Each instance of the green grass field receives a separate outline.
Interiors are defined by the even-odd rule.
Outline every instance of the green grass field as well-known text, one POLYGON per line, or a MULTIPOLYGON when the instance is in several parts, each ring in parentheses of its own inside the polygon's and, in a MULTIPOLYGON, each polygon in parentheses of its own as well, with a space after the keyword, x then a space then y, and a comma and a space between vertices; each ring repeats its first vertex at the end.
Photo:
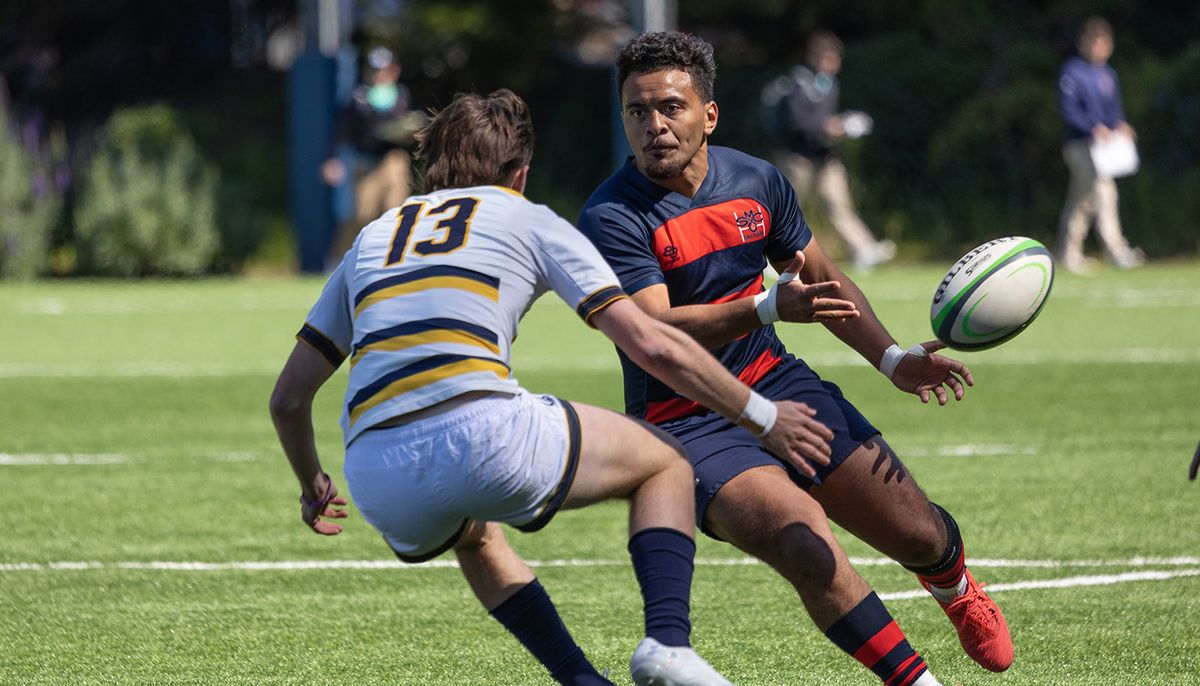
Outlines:
MULTIPOLYGON (((266 410, 267 394, 320 284, 319 280, 245 280, 148 283, 60 282, 0 286, 0 482, 7 502, 0 520, 0 684, 551 684, 539 666, 476 604, 447 555, 425 568, 401 568, 372 529, 356 516, 340 538, 314 537, 297 520, 296 485, 276 443, 266 410)), ((1200 483, 1188 483, 1185 469, 1200 437, 1200 264, 1190 262, 1084 277, 1060 276, 1046 309, 1032 328, 998 350, 962 355, 976 376, 964 402, 939 409, 902 394, 818 326, 793 326, 782 333, 790 347, 835 381, 886 434, 930 495, 957 515, 976 575, 993 585, 1016 642, 1016 664, 1002 676, 984 672, 962 654, 949 624, 909 574, 845 534, 842 541, 940 679, 946 684, 1200 684, 1200 483)), ((726 545, 701 540, 694 595, 694 642, 703 654, 738 685, 874 684, 875 677, 823 639, 783 580, 726 545)), ((562 514, 541 534, 511 538, 538 571, 583 648, 621 684, 628 684, 627 659, 641 634, 640 601, 624 547, 625 509, 613 504, 562 514)), ((620 381, 612 348, 557 301, 544 300, 527 316, 514 356, 514 371, 527 388, 615 408, 620 403, 620 381)), ((928 338, 928 301, 943 271, 905 266, 859 279, 883 319, 904 344, 928 338)), ((340 374, 318 398, 318 437, 328 471, 341 473, 337 412, 345 377, 340 374)))

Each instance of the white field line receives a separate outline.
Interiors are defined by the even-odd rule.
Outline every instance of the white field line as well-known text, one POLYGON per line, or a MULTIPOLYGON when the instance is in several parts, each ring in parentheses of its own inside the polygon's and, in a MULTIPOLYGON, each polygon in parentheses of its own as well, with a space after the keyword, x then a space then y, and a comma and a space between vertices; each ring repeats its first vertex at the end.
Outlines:
POLYGON ((121 454, 110 454, 106 453, 94 454, 59 453, 0 453, 0 466, 57 465, 102 465, 119 464, 129 462, 129 456, 121 454))
MULTIPOLYGON (((172 561, 116 562, 79 561, 0 563, 0 572, 72 570, 210 571, 299 571, 322 570, 383 570, 458 569, 458 563, 453 560, 438 560, 412 565, 386 559, 380 560, 233 561, 229 562, 172 561)), ((1200 557, 1134 557, 1125 559, 1093 560, 979 559, 970 560, 971 568, 1048 568, 1053 569, 1103 567, 1200 567, 1200 557)), ((628 560, 608 559, 552 559, 540 561, 528 561, 529 566, 543 568, 584 567, 623 567, 629 564, 628 560)), ((696 560, 696 566, 759 566, 762 562, 750 557, 734 558, 701 558, 696 560)), ((857 566, 889 566, 897 564, 888 558, 864 558, 852 557, 851 562, 857 566)), ((1155 575, 1174 572, 1147 572, 1155 575)), ((1002 586, 989 584, 988 588, 1002 586)), ((1044 583, 1039 581, 1018 583, 1044 583)))
MULTIPOLYGON (((246 363, 143 361, 145 362, 78 363, 18 362, 0 363, 0 379, 79 378, 214 378, 237 376, 275 376, 283 363, 246 363)), ((1026 350, 1012 352, 997 350, 962 356, 962 360, 973 366, 1011 366, 1087 364, 1183 364, 1200 363, 1200 347, 1190 348, 1122 348, 1107 350, 1026 350)), ((514 356, 513 366, 515 373, 546 371, 619 371, 616 355, 607 349, 593 354, 573 355, 519 353, 514 356)), ((867 363, 854 352, 814 352, 804 358, 816 370, 837 367, 866 367, 867 363)))
MULTIPOLYGON (((0 467, 39 466, 88 466, 138 463, 148 461, 149 457, 117 453, 0 453, 0 467)), ((199 453, 189 456, 221 462, 255 462, 263 455, 250 451, 226 451, 222 452, 199 453)))
MULTIPOLYGON (((987 592, 992 593, 1022 590, 1070 588, 1089 586, 1102 586, 1144 581, 1162 581, 1179 578, 1200 576, 1200 568, 1192 568, 1172 571, 1160 571, 1152 570, 1106 575, 1096 575, 1076 576, 1054 579, 986 584, 987 592)), ((878 593, 881 600, 898 600, 922 598, 928 595, 924 590, 878 593)))

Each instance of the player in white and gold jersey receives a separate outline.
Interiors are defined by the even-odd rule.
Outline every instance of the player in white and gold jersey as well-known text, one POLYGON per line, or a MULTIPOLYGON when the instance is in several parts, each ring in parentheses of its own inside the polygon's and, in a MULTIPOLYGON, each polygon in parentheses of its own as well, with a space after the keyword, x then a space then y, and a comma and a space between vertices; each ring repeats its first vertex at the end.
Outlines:
POLYGON ((531 651, 561 684, 607 684, 573 641, 535 575, 506 543, 499 522, 530 532, 543 527, 557 511, 618 497, 630 501, 630 552, 645 604, 646 635, 630 663, 636 684, 719 685, 728 683, 690 648, 689 600, 694 552, 693 476, 676 443, 652 428, 610 411, 526 392, 511 375, 509 356, 520 318, 536 298, 551 289, 644 368, 680 392, 758 433, 768 448, 803 470, 828 462, 830 433, 802 404, 769 402, 743 385, 687 335, 644 314, 620 289, 616 277, 587 239, 555 213, 522 197, 533 148, 532 127, 524 101, 505 89, 486 96, 459 96, 419 136, 428 194, 411 198, 364 228, 312 308, 272 395, 271 412, 281 443, 302 488, 302 517, 318 534, 337 535, 346 502, 321 468, 313 439, 311 404, 316 391, 348 357, 352 366, 341 420, 346 446, 344 473, 357 506, 403 561, 421 562, 453 548, 470 586, 485 607, 531 651))

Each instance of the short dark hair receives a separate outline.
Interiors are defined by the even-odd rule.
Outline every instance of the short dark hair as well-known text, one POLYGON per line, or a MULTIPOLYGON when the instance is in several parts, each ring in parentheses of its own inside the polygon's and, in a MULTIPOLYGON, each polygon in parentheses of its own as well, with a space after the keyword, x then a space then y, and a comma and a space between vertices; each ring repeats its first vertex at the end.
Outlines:
POLYGON ((622 87, 628 76, 635 73, 650 73, 667 70, 679 70, 688 72, 702 101, 707 102, 714 100, 714 85, 716 74, 716 64, 711 44, 699 37, 681 32, 656 32, 641 34, 621 49, 616 58, 618 92, 622 87))
POLYGON ((424 191, 429 192, 446 188, 458 188, 482 185, 501 185, 516 171, 530 163, 534 146, 534 133, 528 105, 509 89, 499 89, 486 96, 475 94, 459 94, 416 135, 418 145, 416 157, 425 162, 424 191))
POLYGON ((1081 43, 1089 43, 1099 37, 1106 37, 1111 39, 1113 36, 1113 30, 1112 26, 1106 19, 1096 16, 1090 16, 1081 25, 1078 33, 1077 40, 1081 43))

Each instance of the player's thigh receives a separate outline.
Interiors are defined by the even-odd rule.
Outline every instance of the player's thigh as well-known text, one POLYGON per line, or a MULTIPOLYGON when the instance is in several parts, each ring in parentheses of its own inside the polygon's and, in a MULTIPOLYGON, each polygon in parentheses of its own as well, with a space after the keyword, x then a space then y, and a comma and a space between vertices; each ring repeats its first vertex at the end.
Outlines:
POLYGON ((758 466, 742 472, 726 482, 711 500, 704 514, 704 523, 706 530, 776 567, 793 560, 831 565, 836 558, 837 545, 823 508, 811 495, 798 485, 781 466, 758 466))
POLYGON ((874 548, 905 564, 919 565, 940 554, 945 542, 945 529, 940 517, 932 507, 928 498, 891 446, 880 435, 868 439, 819 485, 813 486, 809 492, 823 507, 831 519, 874 548))
POLYGON ((576 508, 607 499, 627 496, 648 479, 667 470, 679 471, 682 479, 690 479, 690 469, 677 442, 659 429, 609 410, 580 403, 571 402, 579 418, 581 439, 579 461, 575 478, 564 504, 564 508, 576 508))

